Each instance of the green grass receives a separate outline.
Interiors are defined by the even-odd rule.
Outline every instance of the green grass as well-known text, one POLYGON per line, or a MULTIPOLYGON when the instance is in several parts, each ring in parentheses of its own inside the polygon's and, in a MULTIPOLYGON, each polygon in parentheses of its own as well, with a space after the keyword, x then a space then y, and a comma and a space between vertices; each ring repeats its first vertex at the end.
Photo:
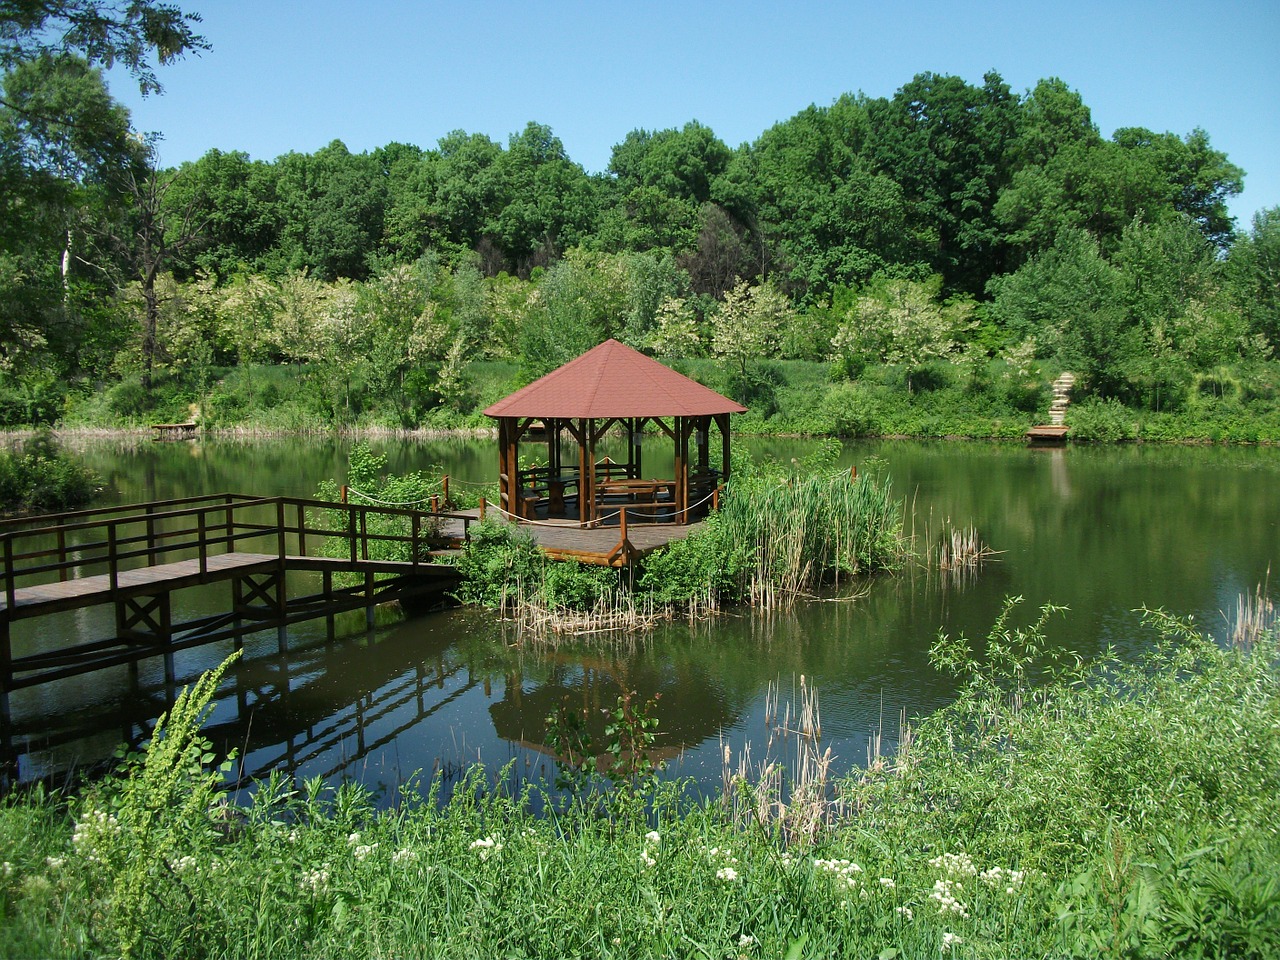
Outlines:
POLYGON ((745 816, 717 797, 695 802, 674 782, 593 780, 569 801, 494 786, 505 778, 473 767, 446 797, 440 780, 405 790, 402 806, 380 811, 362 788, 271 780, 241 807, 218 802, 209 791, 219 776, 194 729, 210 685, 175 707, 157 742, 119 774, 68 800, 35 791, 0 804, 0 955, 19 957, 575 957, 1275 957, 1280 949, 1280 818, 1280 713, 1275 632, 1242 650, 1224 648, 1160 614, 1150 616, 1155 651, 1139 664, 1068 665, 1049 683, 1031 683, 1045 662, 1052 612, 1019 627, 1012 606, 986 639, 981 662, 964 638, 939 640, 933 659, 968 681, 959 701, 920 723, 899 754, 823 792, 832 814, 814 834, 786 832, 783 810, 762 804, 745 816))

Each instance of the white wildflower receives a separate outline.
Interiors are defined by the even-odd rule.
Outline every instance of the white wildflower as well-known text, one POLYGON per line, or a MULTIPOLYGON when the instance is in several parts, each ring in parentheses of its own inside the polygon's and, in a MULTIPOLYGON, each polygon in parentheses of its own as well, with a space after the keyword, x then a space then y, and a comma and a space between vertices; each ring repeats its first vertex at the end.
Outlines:
POLYGON ((741 934, 738 940, 738 949, 745 949, 755 945, 757 941, 752 935, 746 934, 741 934))
POLYGON ((944 953, 949 951, 952 946, 965 943, 963 938, 958 935, 948 932, 944 932, 942 936, 942 942, 941 949, 944 953))
POLYGON ((478 855, 483 860, 502 851, 503 845, 499 839, 493 836, 488 836, 474 841, 470 844, 470 849, 478 851, 478 855))
POLYGON ((10 861, 5 861, 0 864, 0 874, 6 878, 12 876, 15 870, 14 866, 10 861))
POLYGON ((648 844, 659 844, 661 841, 661 837, 658 831, 654 830, 650 830, 645 834, 644 839, 648 844))
POLYGON ((172 864, 172 868, 175 872, 180 874, 190 871, 198 870, 198 861, 196 857, 189 855, 185 855, 174 860, 172 864))
POLYGON ((943 871, 950 876, 969 877, 977 875, 977 869, 968 855, 963 853, 957 854, 945 853, 929 860, 930 865, 943 871))
POLYGON ((396 851, 391 858, 393 863, 415 862, 418 858, 417 853, 413 850, 405 848, 396 851))
POLYGON ((893 878, 885 877, 881 877, 879 880, 879 884, 886 889, 896 889, 896 884, 893 878))
POLYGON ((57 870, 63 867, 65 863, 65 858, 60 856, 48 856, 45 861, 48 868, 52 870, 57 870))
POLYGON ((912 908, 909 906, 905 905, 895 908, 897 913, 903 916, 906 920, 910 921, 914 919, 914 914, 912 908))
POLYGON ((648 868, 651 868, 655 866, 657 862, 655 858, 651 856, 648 851, 641 851, 639 858, 642 865, 648 868))
POLYGON ((968 917, 967 907, 955 897, 961 886, 959 882, 942 879, 935 881, 933 890, 930 894, 930 898, 937 902, 939 907, 939 913, 954 913, 962 917, 968 917))
POLYGON ((360 844, 354 847, 353 855, 358 862, 361 862, 368 858, 377 849, 378 845, 376 842, 372 844, 360 844))
POLYGON ((736 881, 739 877, 738 873, 732 866, 727 866, 719 869, 716 874, 717 879, 727 882, 731 882, 736 881))
POLYGON ((309 892, 315 895, 321 894, 327 890, 330 875, 327 866, 315 870, 305 871, 300 879, 299 886, 305 892, 309 892))
POLYGON ((352 847, 360 844, 361 836, 360 832, 354 832, 348 835, 347 842, 348 847, 352 847))

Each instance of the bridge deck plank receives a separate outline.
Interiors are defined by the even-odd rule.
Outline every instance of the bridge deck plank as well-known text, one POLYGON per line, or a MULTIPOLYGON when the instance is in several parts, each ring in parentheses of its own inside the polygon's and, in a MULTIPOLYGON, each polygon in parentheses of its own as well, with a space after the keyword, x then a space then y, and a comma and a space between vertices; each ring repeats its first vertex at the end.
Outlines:
MULTIPOLYGON (((144 595, 160 589, 174 590, 203 583, 215 582, 250 573, 271 571, 280 563, 276 555, 249 553, 230 553, 208 556, 203 572, 198 558, 120 571, 117 576, 117 590, 113 594, 109 575, 103 574, 22 587, 15 590, 13 611, 7 611, 4 599, 0 595, 0 611, 9 612, 12 619, 24 619, 50 612, 105 603, 117 597, 144 595)), ((285 569, 349 571, 360 572, 433 574, 431 566, 392 561, 366 561, 337 558, 286 556, 285 569)), ((440 575, 452 575, 452 568, 439 567, 440 575)))

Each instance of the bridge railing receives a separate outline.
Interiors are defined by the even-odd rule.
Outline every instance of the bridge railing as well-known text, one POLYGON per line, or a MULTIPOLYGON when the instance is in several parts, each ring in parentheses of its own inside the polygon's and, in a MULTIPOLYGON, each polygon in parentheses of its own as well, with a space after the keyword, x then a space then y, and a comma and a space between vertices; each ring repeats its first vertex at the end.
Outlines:
POLYGON ((207 572, 209 557, 245 550, 277 556, 333 557, 333 540, 342 541, 342 558, 355 564, 385 558, 388 552, 415 566, 430 561, 430 550, 446 541, 456 544, 468 538, 472 516, 452 513, 428 513, 400 508, 286 497, 262 498, 224 494, 34 517, 0 523, 0 537, 6 606, 12 610, 18 587, 106 574, 113 592, 118 588, 120 575, 128 570, 186 559, 197 558, 201 575, 207 572), (461 531, 451 536, 444 527, 461 531))

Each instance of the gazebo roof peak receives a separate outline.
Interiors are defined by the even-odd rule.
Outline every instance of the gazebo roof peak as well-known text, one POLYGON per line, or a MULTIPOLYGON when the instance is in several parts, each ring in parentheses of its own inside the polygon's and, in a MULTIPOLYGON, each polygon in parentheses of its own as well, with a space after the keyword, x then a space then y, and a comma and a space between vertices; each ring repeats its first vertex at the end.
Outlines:
POLYGON ((614 339, 610 339, 487 408, 484 413, 491 417, 581 418, 588 419, 639 417, 701 416, 745 412, 746 408, 614 339))

